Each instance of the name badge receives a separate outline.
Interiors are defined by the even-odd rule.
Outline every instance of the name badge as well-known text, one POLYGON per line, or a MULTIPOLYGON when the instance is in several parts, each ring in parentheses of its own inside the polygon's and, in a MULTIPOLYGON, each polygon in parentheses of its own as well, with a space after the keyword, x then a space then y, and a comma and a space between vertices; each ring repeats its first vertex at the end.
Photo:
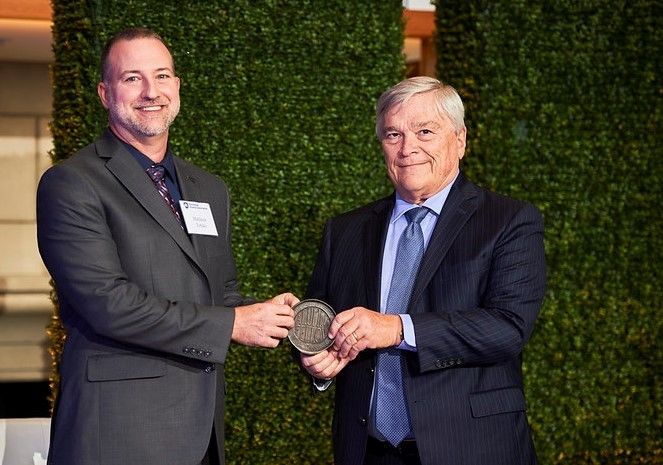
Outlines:
POLYGON ((196 202, 188 200, 180 200, 179 203, 188 234, 196 234, 214 236, 218 236, 217 230, 209 203, 200 202, 196 202))

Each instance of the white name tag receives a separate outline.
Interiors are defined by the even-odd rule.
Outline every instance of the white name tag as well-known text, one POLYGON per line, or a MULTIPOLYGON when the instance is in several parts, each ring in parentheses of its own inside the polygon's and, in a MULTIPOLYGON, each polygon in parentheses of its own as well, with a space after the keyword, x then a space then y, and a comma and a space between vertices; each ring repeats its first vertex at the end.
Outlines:
POLYGON ((188 200, 180 200, 179 203, 188 234, 196 234, 214 236, 219 236, 210 207, 209 203, 200 202, 196 202, 188 200))

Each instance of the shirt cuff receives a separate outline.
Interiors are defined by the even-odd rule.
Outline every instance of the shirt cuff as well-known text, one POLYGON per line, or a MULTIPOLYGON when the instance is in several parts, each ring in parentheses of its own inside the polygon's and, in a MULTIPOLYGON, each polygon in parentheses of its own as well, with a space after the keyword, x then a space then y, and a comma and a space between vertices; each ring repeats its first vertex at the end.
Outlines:
POLYGON ((417 352, 416 342, 416 338, 412 321, 410 314, 397 314, 401 318, 403 329, 403 340, 397 347, 398 349, 412 351, 417 352))
POLYGON ((313 385, 315 390, 320 391, 324 391, 328 389, 332 383, 334 381, 331 379, 327 380, 315 378, 313 378, 313 385))

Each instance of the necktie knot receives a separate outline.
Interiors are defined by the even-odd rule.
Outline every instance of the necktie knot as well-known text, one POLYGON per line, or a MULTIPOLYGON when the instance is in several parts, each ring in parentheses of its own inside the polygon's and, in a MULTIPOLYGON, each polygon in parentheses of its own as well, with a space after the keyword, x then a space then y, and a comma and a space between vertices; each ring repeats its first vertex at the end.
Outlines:
POLYGON ((164 177, 165 175, 165 170, 164 166, 156 164, 147 168, 146 171, 147 173, 153 181, 153 182, 157 183, 161 181, 164 177))
POLYGON ((404 213, 405 216, 409 224, 413 223, 417 224, 421 223, 421 222, 428 213, 429 209, 425 207, 416 207, 411 209, 404 213))

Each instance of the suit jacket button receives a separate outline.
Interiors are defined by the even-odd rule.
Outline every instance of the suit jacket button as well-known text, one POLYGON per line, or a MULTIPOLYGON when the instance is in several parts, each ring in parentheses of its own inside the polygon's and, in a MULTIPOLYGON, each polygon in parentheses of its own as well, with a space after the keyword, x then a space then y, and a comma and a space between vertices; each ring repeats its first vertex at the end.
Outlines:
POLYGON ((205 357, 209 357, 211 356, 211 352, 209 351, 205 351, 204 354, 205 357))
POLYGON ((363 417, 361 417, 360 416, 359 421, 362 426, 365 426, 367 423, 367 419, 363 417))
POLYGON ((190 353, 191 349, 187 347, 186 346, 183 350, 183 352, 187 354, 190 353))

